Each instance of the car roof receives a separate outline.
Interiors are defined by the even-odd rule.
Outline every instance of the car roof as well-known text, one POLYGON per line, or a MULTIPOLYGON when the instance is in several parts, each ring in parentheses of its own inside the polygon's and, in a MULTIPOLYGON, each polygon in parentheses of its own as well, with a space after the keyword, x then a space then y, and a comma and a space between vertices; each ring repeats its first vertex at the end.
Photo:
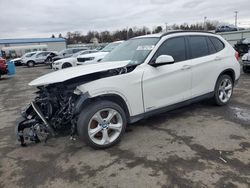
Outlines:
POLYGON ((152 37, 161 38, 168 35, 180 33, 194 33, 199 34, 197 33, 204 34, 211 34, 216 35, 215 33, 206 31, 202 31, 190 30, 171 30, 169 31, 164 33, 152 34, 140 36, 138 37, 134 37, 137 38, 148 38, 152 37))

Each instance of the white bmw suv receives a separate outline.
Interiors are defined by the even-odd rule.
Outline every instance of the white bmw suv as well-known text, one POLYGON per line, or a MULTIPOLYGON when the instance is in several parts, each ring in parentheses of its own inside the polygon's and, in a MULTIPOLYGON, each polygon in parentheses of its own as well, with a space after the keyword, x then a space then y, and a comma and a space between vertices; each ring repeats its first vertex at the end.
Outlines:
POLYGON ((19 133, 29 126, 22 122, 33 122, 29 117, 35 118, 34 125, 29 125, 36 136, 36 128, 40 131, 44 129, 52 134, 64 126, 71 126, 72 135, 76 134, 90 146, 96 148, 107 148, 117 143, 121 138, 125 131, 127 123, 132 123, 149 116, 174 109, 203 99, 214 98, 216 105, 224 105, 228 103, 232 95, 234 87, 240 76, 240 65, 238 62, 238 53, 232 48, 230 44, 221 37, 211 33, 203 32, 181 31, 175 31, 162 34, 150 35, 138 37, 126 41, 106 56, 101 63, 75 67, 47 74, 31 82, 30 85, 37 86, 39 90, 38 95, 24 114, 24 120, 19 124, 17 129, 19 133), (39 125, 39 128, 33 127, 39 125))

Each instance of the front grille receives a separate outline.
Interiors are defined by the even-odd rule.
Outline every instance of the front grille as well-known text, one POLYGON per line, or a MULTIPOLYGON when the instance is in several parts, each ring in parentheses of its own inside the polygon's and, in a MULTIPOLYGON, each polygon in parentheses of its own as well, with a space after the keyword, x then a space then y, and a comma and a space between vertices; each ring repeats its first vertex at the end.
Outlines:
POLYGON ((16 61, 16 64, 22 64, 22 62, 23 61, 20 60, 16 61))
POLYGON ((77 58, 78 63, 79 62, 83 62, 92 60, 94 58, 77 58))

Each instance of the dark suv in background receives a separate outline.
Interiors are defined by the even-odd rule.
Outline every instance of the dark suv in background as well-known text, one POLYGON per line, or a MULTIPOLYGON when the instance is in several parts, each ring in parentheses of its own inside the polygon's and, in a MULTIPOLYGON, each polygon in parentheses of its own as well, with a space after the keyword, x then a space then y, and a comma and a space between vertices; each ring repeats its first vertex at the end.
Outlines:
POLYGON ((230 26, 225 25, 227 26, 222 25, 224 26, 218 26, 215 31, 216 33, 219 32, 224 32, 237 31, 238 29, 236 27, 230 26))

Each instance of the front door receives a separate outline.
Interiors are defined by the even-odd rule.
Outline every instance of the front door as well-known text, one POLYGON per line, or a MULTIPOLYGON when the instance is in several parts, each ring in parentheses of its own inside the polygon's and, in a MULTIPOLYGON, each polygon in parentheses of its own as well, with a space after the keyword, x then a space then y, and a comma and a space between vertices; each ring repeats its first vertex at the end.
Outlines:
POLYGON ((146 112, 173 104, 186 100, 191 98, 191 82, 192 78, 191 67, 191 60, 187 60, 186 42, 184 37, 174 37, 176 38, 171 38, 164 41, 155 54, 152 59, 153 63, 159 55, 170 55, 174 58, 175 62, 173 64, 158 66, 160 67, 154 67, 148 64, 145 68, 143 79, 143 87, 144 107, 146 112))

